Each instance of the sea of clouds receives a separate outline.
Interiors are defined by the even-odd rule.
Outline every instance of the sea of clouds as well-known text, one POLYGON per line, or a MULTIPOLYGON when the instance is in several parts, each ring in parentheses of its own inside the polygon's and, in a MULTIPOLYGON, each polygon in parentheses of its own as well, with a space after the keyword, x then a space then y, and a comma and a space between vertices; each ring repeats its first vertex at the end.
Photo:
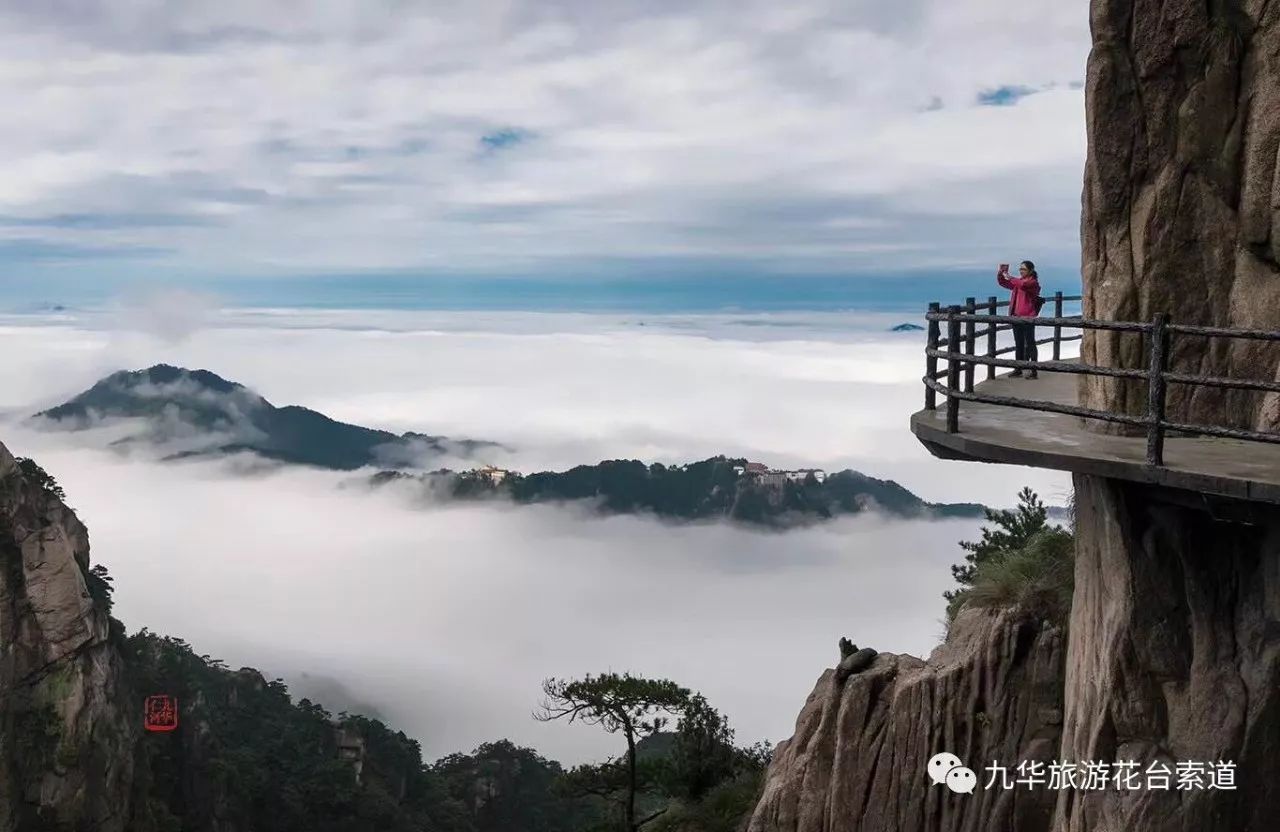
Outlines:
POLYGON ((1065 476, 1027 469, 935 461, 911 437, 907 417, 921 405, 921 333, 887 334, 892 316, 841 314, 650 316, 511 313, 372 313, 221 310, 212 305, 183 328, 156 309, 0 319, 0 439, 16 454, 34 456, 60 480, 91 531, 94 557, 117 577, 117 614, 129 626, 182 636, 206 653, 285 677, 297 694, 316 696, 328 706, 376 713, 420 740, 430 758, 505 736, 568 762, 617 751, 598 730, 536 723, 530 717, 543 678, 612 670, 669 677, 703 692, 729 715, 742 741, 785 739, 816 677, 836 660, 840 635, 884 651, 926 653, 937 643, 956 541, 976 534, 976 521, 904 521, 864 515, 778 535, 720 524, 672 525, 642 517, 595 517, 576 507, 420 506, 397 492, 341 488, 348 475, 300 469, 253 470, 221 460, 168 463, 107 449, 103 432, 50 433, 23 423, 26 415, 69 398, 112 371, 164 362, 211 370, 253 388, 278 405, 301 404, 360 425, 501 441, 490 462, 529 471, 625 457, 676 464, 724 452, 780 466, 847 467, 898 481, 928 500, 1010 504, 1021 485, 1032 484, 1053 504, 1066 501, 1065 476))

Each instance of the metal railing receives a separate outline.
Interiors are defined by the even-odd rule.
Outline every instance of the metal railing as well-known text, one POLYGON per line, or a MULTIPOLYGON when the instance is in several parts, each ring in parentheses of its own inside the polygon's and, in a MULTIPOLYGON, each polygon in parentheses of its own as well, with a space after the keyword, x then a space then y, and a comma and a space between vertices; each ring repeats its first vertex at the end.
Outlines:
POLYGON ((931 303, 926 316, 928 345, 926 349, 925 409, 936 410, 938 393, 945 396, 947 432, 959 433, 959 407, 961 400, 1076 416, 1145 429, 1147 440, 1146 461, 1150 466, 1164 465, 1164 441, 1169 432, 1280 444, 1280 433, 1168 421, 1166 414, 1168 384, 1177 384, 1280 393, 1280 382, 1207 376, 1169 371, 1168 362, 1172 335, 1280 342, 1280 332, 1173 324, 1166 313, 1157 314, 1151 322, 1103 321, 1063 315, 1063 303, 1081 301, 1081 296, 1065 296, 1059 291, 1053 297, 1053 316, 1033 318, 996 314, 1009 305, 993 296, 980 305, 973 297, 944 309, 937 303, 931 303), (1140 380, 1147 384, 1147 406, 1145 415, 1137 416, 1042 400, 1033 400, 974 391, 974 373, 977 365, 985 365, 987 379, 994 378, 996 367, 1140 380), (1084 329, 1133 333, 1144 336, 1145 369, 1114 368, 1061 360, 1061 344, 1082 339, 1084 329), (1035 362, 999 358, 1017 347, 997 348, 997 333, 1033 320, 1036 327, 1052 327, 1052 337, 1034 341, 1038 345, 1052 344, 1052 360, 1035 362), (980 338, 985 340, 986 353, 980 356, 975 350, 980 338), (1064 337, 1062 329, 1079 329, 1081 333, 1064 337), (941 326, 946 325, 946 338, 941 337, 941 326), (940 360, 947 362, 944 369, 938 370, 940 360))

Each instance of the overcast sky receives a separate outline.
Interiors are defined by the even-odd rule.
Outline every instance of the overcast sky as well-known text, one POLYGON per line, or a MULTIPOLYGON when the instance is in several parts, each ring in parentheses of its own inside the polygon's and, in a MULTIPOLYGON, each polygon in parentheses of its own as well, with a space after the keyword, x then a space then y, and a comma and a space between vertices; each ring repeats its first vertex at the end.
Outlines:
MULTIPOLYGON (((400 0, 0 0, 0 295, 62 301, 65 284, 115 289, 136 278, 207 283, 222 278, 381 274, 546 277, 633 273, 642 277, 860 274, 973 269, 1026 255, 1069 275, 1077 270, 1088 4, 1058 0, 520 0, 429 3, 400 0)), ((506 735, 570 760, 605 753, 601 738, 529 721, 540 678, 613 669, 672 676, 707 693, 739 726, 741 740, 782 739, 841 635, 885 649, 926 652, 935 641, 956 540, 976 532, 976 521, 896 523, 863 516, 777 536, 721 525, 673 527, 640 517, 593 519, 568 508, 418 507, 338 490, 336 476, 299 470, 247 481, 212 463, 169 466, 112 455, 84 437, 34 433, 18 420, 115 370, 164 362, 211 368, 270 397, 369 425, 499 440, 515 449, 499 462, 532 471, 620 457, 679 463, 719 453, 896 478, 927 499, 1008 503, 1025 482, 1060 504, 1067 480, 1057 473, 934 461, 906 429, 920 402, 920 335, 886 336, 899 317, 857 321, 839 314, 676 317, 599 316, 237 312, 181 291, 118 311, 0 321, 1 376, 0 438, 51 467, 92 529, 95 556, 119 578, 119 612, 129 623, 187 637, 211 654, 285 674, 332 705, 369 704, 440 754, 506 735)))
POLYGON ((734 0, 730 2, 527 0, 421 3, 392 0, 333 0, 317 3, 252 0, 2 0, 0 8, 0 144, 7 170, 0 184, 0 276, 71 272, 92 280, 124 275, 196 276, 406 270, 546 275, 624 261, 651 271, 676 261, 795 271, 854 273, 986 264, 1013 248, 1065 266, 1077 263, 1079 198, 1084 147, 1081 81, 1089 42, 1084 0, 734 0))

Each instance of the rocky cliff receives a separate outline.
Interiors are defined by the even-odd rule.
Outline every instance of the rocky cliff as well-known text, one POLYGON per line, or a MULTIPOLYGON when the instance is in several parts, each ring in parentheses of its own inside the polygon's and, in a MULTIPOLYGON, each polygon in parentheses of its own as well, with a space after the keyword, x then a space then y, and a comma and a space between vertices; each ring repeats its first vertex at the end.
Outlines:
MULTIPOLYGON (((1276 785, 1280 755, 1280 509, 1256 503, 1211 500, 1200 494, 1077 475, 1077 562, 1067 670, 1063 757, 1153 763, 1235 761, 1239 780, 1236 789, 1063 794, 1057 818, 1061 830, 1268 830, 1280 828, 1280 792, 1276 785)), ((1280 4, 1266 0, 1092 0, 1093 47, 1087 73, 1088 150, 1081 231, 1087 316, 1146 320, 1168 311, 1177 322, 1280 330, 1280 4)), ((1214 376, 1273 379, 1280 373, 1280 350, 1274 344, 1177 336, 1171 342, 1174 368, 1214 376)), ((1173 419, 1280 430, 1280 400, 1255 394, 1172 385, 1170 407, 1173 419)), ((1092 334, 1085 338, 1084 360, 1110 366, 1140 366, 1143 346, 1134 335, 1092 334)), ((1086 405, 1141 412, 1146 386, 1093 379, 1081 383, 1086 405)))
POLYGON ((1235 789, 1211 789, 1063 792, 1058 829, 1073 832, 1122 829, 1128 832, 1262 832, 1280 827, 1280 559, 1280 507, 1246 503, 1216 504, 1211 512, 1197 495, 1078 474, 1075 481, 1077 505, 1075 594, 1070 623, 1063 758, 1075 760, 1136 760, 1144 770, 1154 762, 1172 768, 1178 761, 1236 763, 1235 789))
MULTIPOLYGON (((1148 321, 1158 312, 1169 312, 1176 322, 1280 330, 1280 56, 1276 50, 1280 4, 1263 0, 1091 0, 1092 46, 1086 84, 1089 153, 1085 173, 1082 231, 1086 317, 1148 321)), ((1280 371, 1280 347, 1274 344, 1179 336, 1172 340, 1172 365, 1180 370, 1211 375, 1274 379, 1280 371)), ((1170 414, 1178 419, 1268 429, 1280 426, 1280 402, 1251 392, 1171 386, 1170 414)), ((1144 347, 1136 334, 1086 333, 1082 354, 1087 362, 1116 367, 1142 367, 1144 347)), ((1146 393, 1142 384, 1081 376, 1083 399, 1093 407, 1143 412, 1146 393)))
POLYGON ((823 673, 797 720, 794 737, 778 745, 759 804, 750 819, 747 832, 895 832, 908 830, 1041 832, 1051 827, 1055 793, 1041 789, 986 790, 984 767, 996 760, 1013 774, 1018 762, 1056 760, 1061 736, 1065 636, 1062 629, 1011 610, 997 612, 970 609, 960 612, 945 643, 925 661, 906 655, 880 654, 868 668, 841 681, 835 669, 823 673), (945 751, 958 755, 980 778, 977 791, 969 795, 954 794, 930 781, 925 768, 932 755, 945 751))
POLYGON ((110 832, 127 829, 133 784, 134 747, 141 726, 126 712, 122 658, 110 639, 108 613, 89 595, 89 551, 87 530, 52 489, 24 473, 6 448, 0 444, 0 831, 50 828, 88 828, 110 832))

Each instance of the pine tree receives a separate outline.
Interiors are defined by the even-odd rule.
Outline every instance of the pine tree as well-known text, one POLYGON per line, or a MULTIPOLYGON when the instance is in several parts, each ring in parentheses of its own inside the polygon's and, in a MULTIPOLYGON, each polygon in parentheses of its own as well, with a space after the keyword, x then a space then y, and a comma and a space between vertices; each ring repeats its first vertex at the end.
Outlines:
POLYGON ((1024 548, 1036 534, 1049 528, 1046 508, 1036 493, 1030 487, 1025 487, 1018 493, 1018 505, 1012 510, 985 510, 986 519, 989 524, 981 528, 981 539, 977 541, 963 541, 958 544, 966 551, 965 562, 951 566, 953 576, 963 588, 944 592, 944 598, 949 602, 953 601, 962 590, 973 585, 975 574, 978 566, 987 561, 1024 548))

